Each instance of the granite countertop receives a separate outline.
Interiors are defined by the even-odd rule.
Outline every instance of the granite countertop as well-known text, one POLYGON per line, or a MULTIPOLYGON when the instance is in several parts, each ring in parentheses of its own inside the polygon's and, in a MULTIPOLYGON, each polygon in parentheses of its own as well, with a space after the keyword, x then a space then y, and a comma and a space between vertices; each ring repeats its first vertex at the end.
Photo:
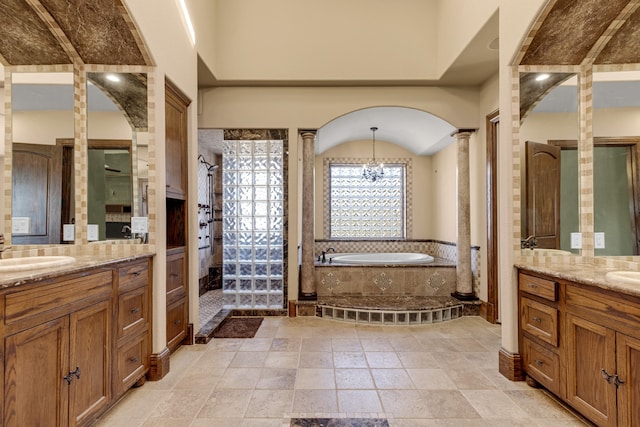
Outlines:
POLYGON ((0 289, 4 289, 22 285, 26 283, 38 283, 53 278, 83 271, 91 268, 104 267, 114 264, 149 257, 155 255, 152 253, 141 253, 132 255, 120 256, 74 255, 75 261, 69 264, 53 267, 37 268, 26 271, 8 272, 4 272, 0 274, 0 289))
MULTIPOLYGON (((588 260, 584 260, 577 258, 575 262, 571 263, 561 263, 550 261, 543 263, 533 263, 522 260, 514 262, 514 266, 518 268, 547 275, 559 279, 575 282, 586 285, 594 286, 602 289, 640 297, 640 285, 628 283, 620 281, 607 279, 606 274, 611 271, 622 271, 623 269, 598 265, 588 260)), ((628 271, 638 271, 629 269, 628 271)))

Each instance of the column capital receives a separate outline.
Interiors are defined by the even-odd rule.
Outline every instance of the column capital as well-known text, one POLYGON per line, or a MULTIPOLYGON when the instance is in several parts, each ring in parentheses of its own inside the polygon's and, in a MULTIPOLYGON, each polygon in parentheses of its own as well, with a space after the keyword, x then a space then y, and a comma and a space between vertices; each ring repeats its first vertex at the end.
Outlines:
POLYGON ((299 130, 299 134, 304 138, 316 137, 317 130, 299 130))
POLYGON ((458 138, 459 137, 465 136, 469 136, 470 134, 474 133, 479 129, 475 128, 459 128, 461 129, 457 129, 450 134, 450 136, 458 138))

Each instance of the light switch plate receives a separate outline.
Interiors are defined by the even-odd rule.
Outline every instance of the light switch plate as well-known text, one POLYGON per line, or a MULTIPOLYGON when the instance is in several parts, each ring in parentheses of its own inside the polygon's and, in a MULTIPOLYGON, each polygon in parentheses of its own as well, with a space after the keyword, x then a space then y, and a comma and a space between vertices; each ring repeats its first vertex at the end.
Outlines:
POLYGON ((16 235, 23 234, 30 234, 30 217, 12 217, 12 234, 16 235))
POLYGON ((147 233, 148 231, 148 221, 147 217, 132 217, 131 220, 131 229, 133 234, 140 234, 147 233))
POLYGON ((605 247, 605 233, 603 232, 595 232, 594 235, 594 243, 595 249, 604 249, 605 247))
POLYGON ((63 224, 63 241, 74 241, 75 239, 75 225, 73 224, 63 224))
POLYGON ((95 241, 99 240, 99 229, 97 224, 88 224, 87 227, 87 240, 90 241, 95 241))
POLYGON ((582 247, 582 236, 580 232, 574 232, 570 234, 571 240, 571 249, 581 249, 582 247))

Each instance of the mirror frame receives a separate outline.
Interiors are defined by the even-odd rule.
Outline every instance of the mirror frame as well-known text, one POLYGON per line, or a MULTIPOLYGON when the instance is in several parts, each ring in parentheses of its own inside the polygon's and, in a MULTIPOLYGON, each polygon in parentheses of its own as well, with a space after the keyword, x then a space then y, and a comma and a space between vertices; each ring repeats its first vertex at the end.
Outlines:
POLYGON ((142 251, 155 247, 156 190, 155 158, 156 154, 155 141, 155 66, 65 64, 63 65, 21 65, 4 67, 5 79, 4 93, 5 97, 4 178, 4 188, 3 224, 0 230, 5 235, 5 245, 11 245, 11 207, 12 187, 11 182, 12 160, 12 150, 11 145, 13 140, 11 90, 13 73, 73 72, 74 86, 74 171, 75 227, 75 241, 71 244, 37 245, 13 245, 12 252, 18 256, 21 252, 45 247, 76 248, 88 244, 125 244, 130 247, 130 241, 89 242, 87 238, 87 202, 88 144, 87 121, 88 113, 87 102, 87 72, 137 73, 146 75, 147 90, 146 95, 147 129, 132 129, 133 133, 144 130, 147 134, 149 174, 147 183, 148 187, 147 214, 149 220, 146 242, 137 245, 142 251))

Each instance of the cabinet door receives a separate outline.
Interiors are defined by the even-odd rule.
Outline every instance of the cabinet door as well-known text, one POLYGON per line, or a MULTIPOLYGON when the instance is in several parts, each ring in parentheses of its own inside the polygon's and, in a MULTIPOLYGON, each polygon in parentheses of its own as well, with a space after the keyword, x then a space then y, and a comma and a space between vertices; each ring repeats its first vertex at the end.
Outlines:
POLYGON ((111 343, 110 336, 111 302, 107 300, 84 309, 70 314, 70 367, 71 371, 79 370, 78 376, 74 374, 70 389, 69 425, 74 426, 80 424, 86 419, 90 419, 107 405, 110 399, 110 359, 111 343))
POLYGON ((603 375, 603 371, 612 376, 616 373, 615 348, 615 331, 568 313, 567 318, 567 399, 575 409, 600 426, 616 426, 616 388, 613 382, 613 377, 607 379, 603 375))
POLYGON ((167 307, 167 322, 166 327, 167 345, 168 349, 172 352, 179 347, 181 343, 187 335, 187 311, 188 307, 185 299, 181 300, 171 306, 167 307))
POLYGON ((166 187, 167 197, 170 198, 185 200, 187 192, 186 187, 186 158, 188 111, 189 102, 172 84, 165 84, 165 117, 166 155, 166 187))
POLYGON ((68 374, 69 324, 68 317, 63 317, 29 329, 5 338, 4 343, 5 358, 4 391, 4 426, 8 427, 37 426, 42 427, 68 425, 68 406, 69 384, 62 378, 68 374))
POLYGON ((619 424, 626 426, 640 426, 640 340, 621 334, 617 334, 617 374, 622 382, 618 389, 618 410, 619 424))

